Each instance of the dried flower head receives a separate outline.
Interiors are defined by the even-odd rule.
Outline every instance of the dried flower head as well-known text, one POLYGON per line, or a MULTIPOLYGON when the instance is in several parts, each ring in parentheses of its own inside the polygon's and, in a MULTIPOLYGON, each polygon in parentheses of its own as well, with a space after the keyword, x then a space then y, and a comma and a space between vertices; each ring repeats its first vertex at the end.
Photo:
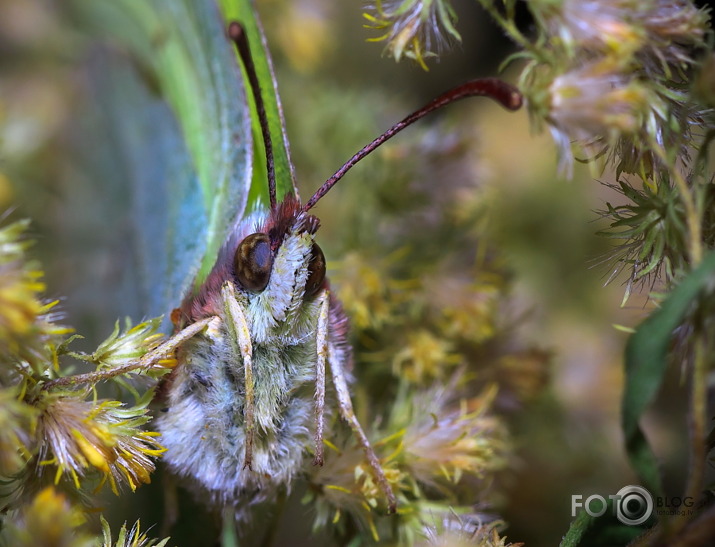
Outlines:
POLYGON ((557 76, 548 84, 547 105, 533 105, 533 110, 541 108, 548 112, 545 117, 560 151, 560 169, 570 176, 572 163, 571 143, 575 142, 591 157, 595 157, 609 144, 614 145, 623 136, 633 137, 641 130, 651 108, 658 104, 652 91, 644 84, 617 70, 609 59, 587 64, 557 76))
POLYGON ((56 469, 55 480, 59 480, 62 474, 69 474, 76 487, 80 488, 80 479, 92 472, 98 472, 104 483, 107 479, 113 492, 118 495, 118 484, 126 482, 133 491, 142 483, 150 483, 150 475, 154 470, 153 458, 159 456, 164 450, 157 440, 158 433, 144 431, 139 428, 150 420, 146 407, 151 397, 150 393, 134 407, 126 408, 119 401, 84 401, 75 396, 63 396, 55 393, 47 394, 39 405, 42 411, 38 419, 38 435, 42 440, 39 455, 41 467, 52 467, 56 469))
MULTIPOLYGON (((381 490, 365 460, 364 450, 349 438, 344 438, 339 447, 331 443, 327 443, 330 449, 326 453, 324 466, 314 468, 309 480, 313 493, 310 498, 315 501, 316 509, 315 529, 322 528, 329 524, 335 525, 340 522, 343 515, 348 515, 368 529, 374 539, 378 542, 379 536, 374 520, 374 514, 385 514, 385 500, 381 490)), ((395 492, 399 492, 405 479, 404 473, 399 469, 394 461, 383 461, 382 465, 386 477, 395 492)))
POLYGON ((370 13, 362 14, 368 20, 367 28, 385 31, 383 35, 370 41, 387 41, 386 51, 399 62, 403 55, 416 61, 427 71, 426 58, 436 54, 449 37, 459 41, 461 37, 455 28, 456 14, 447 0, 389 0, 385 2, 377 0, 370 13))
POLYGON ((648 2, 635 2, 634 18, 643 30, 646 37, 644 50, 640 54, 644 66, 649 73, 653 69, 667 73, 670 68, 677 70, 693 63, 693 50, 706 47, 706 41, 709 30, 710 17, 707 10, 698 8, 689 0, 659 0, 648 2))
POLYGON ((635 173, 646 179, 655 179, 663 169, 671 168, 675 160, 664 166, 664 150, 677 151, 679 160, 687 159, 693 139, 693 130, 704 124, 705 110, 694 102, 688 91, 688 71, 695 67, 694 50, 704 48, 709 30, 709 16, 688 0, 639 2, 628 0, 611 0, 604 2, 589 0, 565 0, 561 2, 534 2, 530 4, 541 24, 541 36, 527 56, 533 59, 521 77, 534 119, 547 121, 559 147, 561 171, 570 176, 572 163, 570 146, 572 141, 592 159, 606 152, 606 160, 615 164, 618 172, 635 173))
POLYGON ((629 268, 629 280, 624 298, 624 302, 628 299, 633 285, 638 282, 645 282, 649 279, 653 282, 661 276, 665 282, 673 281, 677 273, 685 271, 687 256, 685 214, 681 200, 675 188, 665 183, 659 184, 655 189, 645 184, 640 188, 636 188, 622 179, 618 184, 610 186, 630 200, 622 205, 614 206, 607 202, 607 209, 601 212, 602 216, 610 221, 610 229, 599 234, 621 242, 611 255, 610 260, 615 263, 610 280, 624 268, 629 268))
POLYGON ((422 534, 425 538, 415 544, 420 547, 521 547, 523 543, 507 543, 506 538, 499 535, 500 522, 492 522, 486 523, 479 517, 482 515, 460 514, 452 510, 434 514, 432 519, 428 522, 423 523, 422 534))
POLYGON ((506 464, 507 446, 504 427, 497 418, 488 414, 492 402, 496 394, 496 387, 491 388, 479 397, 464 401, 455 408, 450 402, 452 397, 450 388, 439 387, 416 396, 411 403, 412 407, 402 440, 401 459, 410 476, 421 484, 438 488, 442 485, 459 483, 462 478, 483 479, 489 474, 503 468, 506 464))
POLYGON ((564 0, 560 2, 534 2, 532 6, 538 15, 545 19, 544 24, 550 35, 557 37, 565 47, 571 57, 577 54, 586 52, 615 54, 628 63, 632 55, 643 46, 646 31, 636 24, 633 17, 635 8, 639 5, 646 6, 649 2, 635 2, 631 0, 564 0))
POLYGON ((690 49, 704 45, 709 19, 707 12, 697 8, 690 0, 655 0, 644 2, 629 0, 567 0, 552 2, 547 0, 533 2, 531 6, 537 17, 544 19, 544 25, 552 36, 557 36, 571 56, 582 55, 587 52, 620 56, 624 63, 629 63, 634 55, 650 55, 667 63, 691 62, 690 49))

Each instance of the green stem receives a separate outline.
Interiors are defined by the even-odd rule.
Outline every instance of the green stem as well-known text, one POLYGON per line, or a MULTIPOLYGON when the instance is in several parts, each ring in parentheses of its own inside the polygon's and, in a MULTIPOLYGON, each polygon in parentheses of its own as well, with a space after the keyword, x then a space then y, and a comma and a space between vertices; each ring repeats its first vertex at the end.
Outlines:
POLYGON ((689 245, 689 251, 692 267, 697 266, 702 258, 702 239, 700 218, 691 191, 682 175, 673 168, 672 173, 680 194, 686 211, 686 220, 688 227, 690 240, 689 245))
MULTIPOLYGON (((705 448, 707 409, 707 394, 706 383, 707 365, 705 343, 701 335, 694 340, 694 359, 691 378, 691 390, 689 420, 690 446, 690 470, 684 496, 696 500, 700 498, 702 487, 706 454, 705 448)), ((692 268, 696 267, 702 259, 702 243, 701 222, 692 192, 685 179, 677 169, 667 161, 667 156, 664 150, 658 146, 653 146, 656 153, 669 166, 669 170, 679 192, 685 210, 689 239, 688 249, 692 268)), ((678 518, 669 529, 670 534, 676 535, 689 519, 684 516, 678 518)))
MULTIPOLYGON (((689 420, 690 468, 684 495, 697 501, 700 497, 704 475, 706 452, 705 448, 707 411, 707 398, 706 379, 707 371, 706 344, 702 336, 698 335, 694 342, 693 354, 694 356, 691 377, 691 388, 689 420)), ((685 210, 688 233, 688 252, 691 268, 695 268, 702 261, 703 248, 701 226, 701 217, 693 194, 693 190, 676 167, 674 161, 670 161, 666 152, 659 144, 652 142, 650 147, 668 168, 669 173, 677 188, 685 210)), ((689 516, 680 516, 668 523, 664 522, 666 526, 665 535, 672 538, 678 535, 690 519, 689 516)))
MULTIPOLYGON (((506 17, 503 16, 490 0, 479 0, 479 2, 485 11, 500 25, 507 35, 513 39, 518 45, 527 50, 532 50, 533 46, 529 40, 519 31, 513 21, 513 14, 507 13, 506 17)), ((509 11, 509 5, 505 6, 509 11)))
MULTIPOLYGON (((689 419, 690 457, 689 473, 683 499, 691 498, 697 504, 701 497, 703 489, 703 482, 705 470, 706 450, 707 394, 707 345, 702 336, 698 336, 694 343, 694 359, 691 378, 691 390, 689 419)), ((681 515, 675 521, 671 532, 675 537, 690 519, 690 515, 681 515)))
POLYGON ((666 152, 661 146, 656 143, 651 143, 651 147, 654 152, 664 163, 668 168, 669 173, 674 181, 678 190, 682 202, 685 209, 689 240, 688 243, 688 252, 691 264, 691 268, 695 268, 699 264, 702 259, 702 244, 701 221, 691 189, 682 175, 676 168, 673 162, 669 161, 666 152))
POLYGON ((692 452, 691 473, 686 491, 686 496, 698 498, 702 490, 702 483, 704 474, 706 451, 705 447, 707 412, 707 352, 706 343, 700 335, 696 341, 691 391, 692 400, 691 433, 692 452))

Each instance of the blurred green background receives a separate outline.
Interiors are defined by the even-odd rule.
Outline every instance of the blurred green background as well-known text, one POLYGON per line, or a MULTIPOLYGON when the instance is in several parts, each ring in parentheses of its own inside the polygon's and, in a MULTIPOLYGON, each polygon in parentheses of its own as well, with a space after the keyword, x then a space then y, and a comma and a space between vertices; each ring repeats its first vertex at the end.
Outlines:
MULTIPOLYGON (((419 152, 418 139, 432 138, 445 144, 448 167, 450 138, 457 139, 455 146, 468 146, 469 153, 450 169, 440 169, 440 185, 463 184, 468 176, 485 208, 484 238, 497 248, 513 277, 509 303, 518 321, 518 336, 528 344, 554 353, 549 383, 529 404, 506 412, 518 456, 504 478, 504 497, 492 511, 508 522, 507 538, 533 545, 555 545, 568 527, 572 494, 611 494, 636 480, 625 462, 619 426, 623 333, 613 325, 635 326, 646 314, 645 299, 635 294, 622 309, 622 279, 603 287, 610 272, 602 260, 611 243, 594 235, 601 227, 596 211, 620 198, 594 180, 612 181, 611 173, 592 173, 583 165, 570 182, 556 175, 555 150, 548 135, 532 135, 525 111, 510 114, 482 99, 457 104, 415 127, 354 170, 314 211, 322 220, 321 243, 329 262, 360 241, 359 228, 343 221, 359 210, 367 192, 381 192, 363 181, 378 178, 419 152)), ((125 312, 112 294, 119 273, 125 270, 123 235, 128 221, 102 191, 102 182, 88 178, 88 163, 99 162, 112 144, 91 133, 92 123, 83 113, 85 103, 97 100, 92 79, 97 73, 97 52, 63 2, 32 0, 0 0, 0 209, 8 217, 31 217, 36 240, 35 255, 44 264, 49 296, 61 298, 68 322, 89 336, 88 347, 106 337, 114 320, 125 312)), ((387 127, 440 92, 469 78, 494 74, 511 48, 472 1, 455 1, 462 39, 426 72, 407 62, 399 64, 381 55, 382 45, 365 41, 376 34, 362 27, 361 4, 316 0, 264 0, 259 5, 274 60, 301 195, 306 198, 350 155, 387 127)), ((649 414, 645 426, 662 460, 673 493, 679 491, 685 475, 684 400, 679 378, 675 373, 659 403, 660 412, 649 414)), ((151 486, 119 499, 105 496, 116 521, 141 519, 146 525, 161 520, 160 508, 139 506, 152 503, 151 486)), ((404 231, 426 230, 426 220, 411 215, 404 231)), ((475 249, 451 251, 473 253, 475 249)))

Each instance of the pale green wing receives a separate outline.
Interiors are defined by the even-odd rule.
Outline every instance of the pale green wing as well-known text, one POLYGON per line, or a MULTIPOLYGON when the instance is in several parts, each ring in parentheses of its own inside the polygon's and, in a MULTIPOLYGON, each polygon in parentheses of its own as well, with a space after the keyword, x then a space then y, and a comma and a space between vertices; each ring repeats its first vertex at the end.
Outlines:
MULTIPOLYGON (((255 13, 255 9, 251 0, 219 0, 222 12, 226 22, 237 21, 241 23, 247 33, 252 56, 259 82, 269 125, 269 129, 274 150, 274 163, 277 187, 277 196, 280 201, 286 193, 298 194, 295 184, 293 167, 290 156, 282 109, 267 43, 263 30, 255 13)), ((255 150, 253 182, 250 195, 262 203, 267 203, 267 187, 265 155, 260 125, 253 104, 252 95, 248 94, 253 114, 252 119, 255 150)))
MULTIPOLYGON (((193 285, 203 282, 234 223, 251 210, 267 202, 265 163, 261 141, 254 156, 254 137, 260 133, 233 46, 225 36, 226 23, 217 4, 211 0, 76 0, 75 5, 85 27, 111 50, 106 65, 96 72, 102 107, 112 126, 114 152, 124 160, 120 166, 123 191, 129 193, 137 285, 139 313, 152 315, 169 311, 193 285)), ((264 41, 250 1, 238 0, 222 2, 221 9, 244 25, 248 32, 274 139, 279 197, 293 190, 293 178, 282 126, 282 120, 269 60, 263 46, 264 41)), ((107 177, 119 178, 115 171, 107 177)))

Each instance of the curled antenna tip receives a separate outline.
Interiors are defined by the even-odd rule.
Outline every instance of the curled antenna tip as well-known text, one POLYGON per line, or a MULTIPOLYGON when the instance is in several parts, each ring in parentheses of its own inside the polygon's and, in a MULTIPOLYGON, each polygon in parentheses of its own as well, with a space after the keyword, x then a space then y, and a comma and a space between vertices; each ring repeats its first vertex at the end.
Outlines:
POLYGON ((240 40, 244 32, 242 26, 236 21, 232 21, 228 26, 228 30, 227 30, 229 38, 230 38, 234 41, 240 40))
POLYGON ((380 136, 364 147, 351 158, 322 185, 305 204, 303 211, 311 209, 346 173, 350 169, 362 159, 386 141, 413 123, 431 112, 454 102, 468 97, 481 96, 488 97, 496 101, 505 108, 512 111, 518 110, 523 105, 523 97, 517 88, 496 78, 485 78, 469 81, 446 92, 393 126, 380 136))
POLYGON ((513 111, 520 109, 523 104, 523 95, 517 90, 515 89, 510 92, 508 101, 505 105, 506 108, 513 111))

